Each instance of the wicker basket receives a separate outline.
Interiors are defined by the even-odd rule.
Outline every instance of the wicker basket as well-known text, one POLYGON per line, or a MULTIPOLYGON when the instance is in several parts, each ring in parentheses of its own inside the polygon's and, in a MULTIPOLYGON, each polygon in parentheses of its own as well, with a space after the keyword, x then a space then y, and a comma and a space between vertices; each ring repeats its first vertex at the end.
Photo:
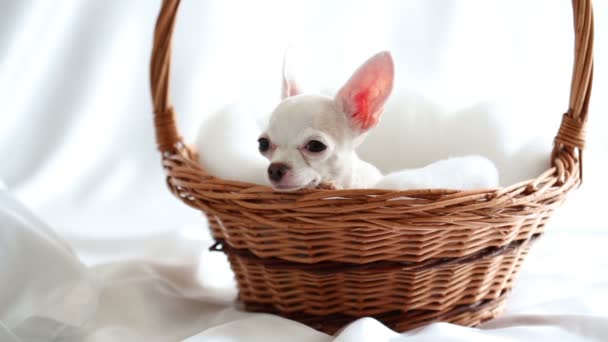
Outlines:
POLYGON ((196 152, 182 142, 175 124, 175 115, 169 99, 170 59, 171 41, 179 0, 164 0, 156 27, 151 65, 151 87, 154 104, 156 137, 170 190, 186 204, 205 213, 217 243, 211 249, 226 252, 238 283, 239 301, 245 310, 271 312, 303 322, 319 330, 332 333, 351 321, 364 316, 375 317, 392 328, 401 331, 436 321, 444 321, 467 325, 476 325, 499 314, 532 241, 540 236, 550 215, 564 200, 568 192, 580 185, 582 178, 582 153, 584 145, 584 129, 592 81, 593 59, 593 20, 591 0, 574 0, 575 54, 569 107, 562 120, 551 157, 553 166, 537 178, 500 189, 469 191, 438 189, 398 191, 360 189, 352 190, 309 190, 292 193, 280 193, 266 187, 211 176, 197 163, 196 152))

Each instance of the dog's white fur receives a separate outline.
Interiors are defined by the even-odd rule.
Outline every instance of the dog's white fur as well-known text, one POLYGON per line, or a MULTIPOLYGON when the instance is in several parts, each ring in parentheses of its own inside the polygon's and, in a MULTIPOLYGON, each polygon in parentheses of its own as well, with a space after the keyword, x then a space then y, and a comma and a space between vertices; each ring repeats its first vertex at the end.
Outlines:
POLYGON ((275 188, 283 190, 294 190, 304 187, 313 187, 323 182, 334 182, 338 187, 347 188, 363 188, 373 186, 382 176, 379 170, 372 165, 359 159, 356 153, 355 149, 362 140, 359 132, 353 130, 346 115, 337 108, 334 99, 320 95, 298 95, 286 99, 276 108, 270 119, 269 126, 263 136, 268 137, 274 146, 272 150, 265 154, 271 163, 283 163, 289 165, 290 169, 280 182, 271 182, 275 188), (325 151, 318 153, 309 152, 303 147, 311 140, 316 140, 324 143, 327 147, 325 151))

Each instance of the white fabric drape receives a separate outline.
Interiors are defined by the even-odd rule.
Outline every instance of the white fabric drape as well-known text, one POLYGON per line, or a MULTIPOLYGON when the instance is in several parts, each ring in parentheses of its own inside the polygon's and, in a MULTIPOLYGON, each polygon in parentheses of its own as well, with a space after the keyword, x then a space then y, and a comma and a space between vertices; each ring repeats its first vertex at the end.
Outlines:
MULTIPOLYGON (((230 305, 236 291, 225 258, 205 250, 210 244, 204 217, 174 199, 166 189, 154 142, 147 71, 152 32, 160 1, 0 0, 0 177, 8 187, 0 192, 0 341, 203 341, 338 341, 603 340, 608 339, 608 288, 607 259, 608 226, 603 218, 608 121, 607 117, 606 78, 608 5, 605 1, 596 1, 596 79, 589 123, 584 185, 556 213, 540 243, 533 248, 503 317, 478 330, 439 323, 405 334, 396 334, 372 319, 361 319, 333 338, 279 317, 239 312, 230 305)), ((379 49, 391 49, 397 62, 398 89, 414 90, 451 113, 489 102, 496 108, 509 143, 506 150, 517 151, 536 139, 549 146, 567 104, 572 55, 571 5, 568 0, 502 1, 284 1, 183 1, 175 34, 172 93, 183 135, 192 140, 200 122, 212 111, 232 101, 273 103, 280 92, 278 77, 284 48, 290 45, 303 50, 298 66, 305 85, 333 88, 345 79, 355 66, 379 49)))

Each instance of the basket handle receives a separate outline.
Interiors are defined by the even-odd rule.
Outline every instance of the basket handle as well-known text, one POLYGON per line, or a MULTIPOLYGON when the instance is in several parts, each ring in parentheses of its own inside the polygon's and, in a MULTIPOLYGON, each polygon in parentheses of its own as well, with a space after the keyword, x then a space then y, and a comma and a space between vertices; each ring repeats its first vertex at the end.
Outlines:
MULTIPOLYGON (((568 111, 563 115, 561 125, 555 139, 552 155, 552 161, 563 151, 570 152, 573 156, 578 150, 580 171, 579 176, 582 180, 582 153, 585 143, 584 134, 592 85, 593 67, 593 38, 594 34, 593 15, 591 0, 572 0, 574 17, 575 39, 575 47, 574 62, 568 111)), ((175 113, 170 103, 169 88, 171 53, 171 44, 177 11, 181 0, 164 0, 156 23, 150 69, 151 92, 154 106, 154 119, 158 149, 162 152, 174 152, 182 141, 176 126, 175 113)))
POLYGON ((169 152, 174 152, 179 144, 183 141, 177 129, 176 122, 175 113, 170 102, 169 90, 170 80, 171 52, 172 40, 179 0, 163 0, 161 9, 156 23, 150 67, 150 81, 154 112, 154 119, 157 147, 162 153, 169 152))
POLYGON ((554 147, 552 153, 552 163, 555 163, 556 158, 560 153, 565 152, 575 156, 578 151, 579 178, 582 183, 583 176, 583 152, 585 145, 585 130, 588 114, 588 109, 593 80, 593 63, 594 21, 591 0, 572 0, 575 32, 574 57, 574 64, 572 76, 568 111, 563 115, 560 127, 554 141, 554 147))

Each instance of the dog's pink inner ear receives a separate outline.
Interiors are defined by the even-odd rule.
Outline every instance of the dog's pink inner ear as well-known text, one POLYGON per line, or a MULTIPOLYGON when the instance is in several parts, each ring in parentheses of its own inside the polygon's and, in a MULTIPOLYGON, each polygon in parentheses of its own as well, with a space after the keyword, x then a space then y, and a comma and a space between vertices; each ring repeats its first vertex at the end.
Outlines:
POLYGON ((301 93, 301 89, 300 88, 294 79, 292 73, 288 70, 287 59, 287 54, 283 57, 282 76, 282 88, 281 99, 285 99, 285 98, 297 95, 301 93))
POLYGON ((294 80, 289 78, 285 75, 283 76, 282 93, 281 98, 283 99, 300 94, 301 90, 297 84, 294 80))
POLYGON ((384 105, 392 90, 394 75, 394 67, 391 55, 387 52, 380 52, 372 57, 360 67, 355 72, 338 93, 335 100, 339 108, 348 115, 352 125, 356 128, 362 131, 366 131, 375 126, 378 122, 384 105))

